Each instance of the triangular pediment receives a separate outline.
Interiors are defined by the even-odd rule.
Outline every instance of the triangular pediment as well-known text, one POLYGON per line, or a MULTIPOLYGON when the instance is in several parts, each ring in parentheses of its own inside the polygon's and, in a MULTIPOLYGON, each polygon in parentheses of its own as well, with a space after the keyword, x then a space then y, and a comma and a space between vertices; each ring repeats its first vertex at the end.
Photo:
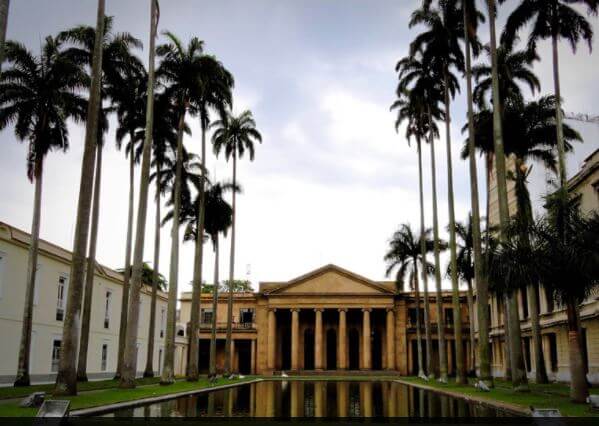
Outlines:
POLYGON ((327 265, 323 267, 296 278, 273 289, 267 292, 268 294, 285 295, 315 294, 322 295, 330 294, 359 295, 393 295, 392 291, 364 277, 334 265, 327 265))

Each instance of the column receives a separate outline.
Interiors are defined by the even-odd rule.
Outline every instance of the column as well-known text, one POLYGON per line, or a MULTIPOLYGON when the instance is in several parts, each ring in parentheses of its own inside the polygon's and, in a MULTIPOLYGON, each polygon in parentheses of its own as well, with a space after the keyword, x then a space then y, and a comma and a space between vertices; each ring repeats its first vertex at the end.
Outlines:
MULTIPOLYGON (((291 381, 290 386, 290 417, 299 417, 300 415, 299 394, 299 386, 303 386, 304 384, 303 382, 295 381, 291 381)), ((303 410, 302 413, 303 415, 303 410)))
POLYGON ((363 348, 362 346, 363 354, 363 369, 368 370, 372 369, 371 356, 371 335, 370 316, 371 308, 362 309, 363 315, 363 327, 362 332, 363 336, 362 340, 363 348))
POLYGON ((235 345, 235 341, 232 337, 231 342, 231 373, 237 372, 236 366, 235 345))
POLYGON ((315 340, 314 344, 315 348, 315 360, 314 362, 315 370, 323 370, 323 353, 322 355, 323 332, 322 315, 323 309, 317 308, 315 311, 315 340))
POLYGON ((268 312, 268 336, 267 359, 267 368, 272 372, 275 368, 276 342, 276 317, 275 315, 276 309, 270 309, 268 312))
POLYGON ((338 417, 343 418, 349 417, 348 413, 349 403, 349 382, 337 382, 336 386, 337 394, 337 413, 338 417))
POLYGON ((295 371, 299 370, 299 309, 291 309, 292 316, 291 333, 291 370, 295 371))
POLYGON ((256 374, 256 340, 252 338, 251 343, 251 374, 256 374))
POLYGON ((347 360, 348 356, 347 349, 347 326, 346 317, 347 309, 343 308, 338 309, 339 313, 338 340, 338 364, 337 368, 340 370, 344 370, 348 368, 348 364, 347 360))
POLYGON ((386 368, 389 370, 395 370, 396 366, 395 359, 395 317, 394 310, 391 308, 387 309, 386 326, 386 339, 387 359, 386 368))

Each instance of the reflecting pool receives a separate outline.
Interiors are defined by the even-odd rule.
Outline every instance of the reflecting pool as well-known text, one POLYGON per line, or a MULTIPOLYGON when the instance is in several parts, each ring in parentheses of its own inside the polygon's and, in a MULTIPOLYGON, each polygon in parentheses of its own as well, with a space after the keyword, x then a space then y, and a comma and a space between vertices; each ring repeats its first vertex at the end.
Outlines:
POLYGON ((128 417, 317 417, 486 417, 509 416, 507 412, 483 405, 390 381, 283 381, 273 380, 240 385, 228 389, 206 392, 143 406, 115 411, 107 416, 128 417))

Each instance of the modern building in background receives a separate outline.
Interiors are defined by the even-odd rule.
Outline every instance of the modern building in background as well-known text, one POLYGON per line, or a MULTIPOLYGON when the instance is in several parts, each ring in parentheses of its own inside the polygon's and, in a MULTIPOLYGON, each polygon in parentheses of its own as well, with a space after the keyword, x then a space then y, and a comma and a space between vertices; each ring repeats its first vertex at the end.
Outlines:
MULTIPOLYGON (((71 265, 71 252, 45 241, 40 240, 34 297, 33 322, 30 361, 30 373, 32 382, 47 382, 54 381, 58 368, 71 265)), ((24 309, 28 253, 31 235, 0 221, 0 383, 12 383, 16 375, 24 309)), ((115 270, 96 264, 92 303, 91 325, 87 365, 89 379, 112 378, 116 371, 120 322, 120 308, 123 284, 123 276, 115 270)), ((151 295, 151 288, 145 285, 141 294, 138 339, 137 369, 142 375, 146 362, 151 295)), ((159 291, 157 301, 155 339, 154 370, 159 372, 163 357, 167 300, 166 295, 159 291)))

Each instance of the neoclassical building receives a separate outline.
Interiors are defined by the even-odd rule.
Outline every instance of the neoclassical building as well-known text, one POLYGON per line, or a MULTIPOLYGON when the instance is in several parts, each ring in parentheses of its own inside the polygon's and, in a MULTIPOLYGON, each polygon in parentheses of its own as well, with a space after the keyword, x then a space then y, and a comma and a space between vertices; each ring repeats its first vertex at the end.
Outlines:
MULTIPOLYGON (((269 374, 279 371, 300 372, 335 370, 391 371, 404 375, 416 373, 416 306, 413 292, 397 291, 394 281, 376 282, 334 265, 327 265, 286 282, 261 282, 257 293, 235 293, 233 307, 233 358, 234 370, 244 373, 269 374)), ((205 371, 208 367, 210 336, 210 326, 212 319, 212 294, 202 294, 200 306, 199 358, 200 368, 205 371)), ((445 331, 448 341, 447 350, 450 372, 455 369, 455 343, 453 335, 453 310, 450 293, 443 293, 443 307, 445 331)), ((218 301, 217 316, 217 363, 219 368, 223 368, 227 307, 227 294, 221 294, 218 301)), ((469 353, 468 331, 469 319, 465 295, 461 295, 460 315, 464 329, 463 343, 465 354, 469 353)), ((435 299, 431 293, 430 301, 433 336, 434 365, 438 365, 437 322, 435 299)), ((185 325, 190 319, 191 293, 182 293, 180 322, 185 325)), ((421 317, 423 314, 423 304, 421 300, 421 317)))

